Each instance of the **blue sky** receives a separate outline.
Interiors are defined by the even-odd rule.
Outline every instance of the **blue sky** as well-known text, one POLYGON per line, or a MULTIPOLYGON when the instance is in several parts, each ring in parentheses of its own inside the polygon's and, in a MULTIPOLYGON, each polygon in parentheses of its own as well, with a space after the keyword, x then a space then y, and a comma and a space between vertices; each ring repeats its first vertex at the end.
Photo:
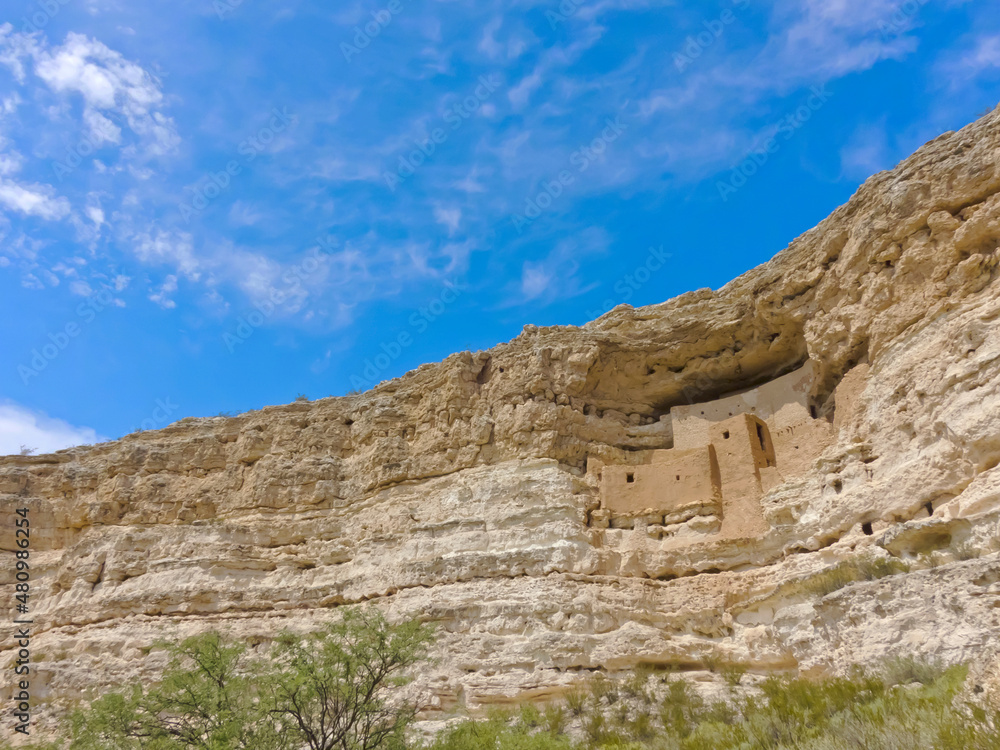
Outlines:
POLYGON ((0 453, 16 452, 21 444, 45 450, 111 438, 178 420, 360 390, 456 351, 484 349, 517 335, 525 324, 582 324, 620 303, 651 304, 695 288, 718 286, 765 260, 843 203, 870 174, 891 167, 926 141, 969 122, 1000 101, 1000 17, 993 2, 854 0, 663 2, 641 0, 309 2, 305 0, 150 0, 5 0, 0 33, 0 453))

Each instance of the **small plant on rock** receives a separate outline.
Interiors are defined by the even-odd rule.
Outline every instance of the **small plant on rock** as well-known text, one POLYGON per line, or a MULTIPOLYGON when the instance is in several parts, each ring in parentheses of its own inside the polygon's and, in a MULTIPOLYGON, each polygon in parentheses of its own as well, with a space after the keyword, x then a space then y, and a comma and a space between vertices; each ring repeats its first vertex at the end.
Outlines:
POLYGON ((941 677, 946 669, 938 659, 923 659, 911 656, 892 657, 884 663, 881 672, 884 681, 887 686, 905 685, 916 683, 923 685, 930 685, 941 677))
POLYGON ((521 725, 528 729, 534 729, 540 726, 542 722, 542 714, 538 707, 530 703, 523 703, 520 708, 520 715, 519 720, 521 725))
POLYGON ((587 696, 582 690, 576 689, 571 689, 565 696, 566 704, 571 714, 578 717, 583 714, 586 706, 587 696))
POLYGON ((567 718, 565 709, 560 705, 551 704, 546 707, 543 715, 542 724, 545 730, 551 734, 562 734, 565 730, 567 718))
POLYGON ((719 671, 725 681, 730 688, 735 688, 740 685, 743 677, 747 671, 747 665, 738 663, 730 663, 721 667, 719 671))

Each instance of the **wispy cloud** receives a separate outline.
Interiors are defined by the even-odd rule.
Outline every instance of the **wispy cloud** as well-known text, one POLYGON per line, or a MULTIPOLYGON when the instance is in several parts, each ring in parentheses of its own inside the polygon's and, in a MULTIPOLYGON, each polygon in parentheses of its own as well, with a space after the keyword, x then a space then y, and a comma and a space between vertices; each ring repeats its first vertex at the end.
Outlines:
POLYGON ((984 73, 1000 70, 1000 33, 996 34, 983 34, 971 39, 967 49, 952 51, 945 56, 939 65, 939 70, 947 80, 950 88, 955 89, 963 87, 976 77, 984 73))
POLYGON ((849 178, 861 180, 884 169, 890 168, 892 159, 889 146, 886 121, 884 119, 878 123, 859 125, 854 131, 849 140, 840 150, 840 157, 842 173, 849 178))
POLYGON ((601 228, 591 227, 573 237, 559 240, 543 258, 526 260, 521 264, 520 275, 509 283, 506 290, 506 299, 501 303, 500 308, 534 302, 543 301, 543 304, 549 304, 586 293, 599 285, 599 281, 586 279, 581 273, 587 261, 606 252, 612 241, 607 232, 601 228))

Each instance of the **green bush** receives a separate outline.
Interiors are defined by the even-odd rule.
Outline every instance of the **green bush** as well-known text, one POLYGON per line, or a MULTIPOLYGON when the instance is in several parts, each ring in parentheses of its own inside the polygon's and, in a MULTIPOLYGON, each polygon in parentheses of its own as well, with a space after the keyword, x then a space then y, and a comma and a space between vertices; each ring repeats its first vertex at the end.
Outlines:
POLYGON ((722 676, 728 685, 732 688, 738 687, 747 671, 747 667, 745 664, 731 663, 721 667, 719 671, 722 676))
MULTIPOLYGON (((857 668, 849 677, 816 681, 770 677, 751 695, 707 706, 685 679, 668 679, 657 717, 643 708, 642 695, 634 695, 630 708, 627 700, 610 703, 603 699, 615 689, 610 680, 594 680, 600 699, 582 705, 575 736, 584 738, 573 743, 567 730, 553 728, 537 729, 513 720, 467 721, 430 746, 430 750, 973 750, 1000 749, 1000 714, 990 717, 981 709, 956 708, 953 703, 965 677, 964 667, 945 668, 933 662, 903 659, 888 661, 882 671, 867 673, 857 668)), ((624 686, 620 691, 627 696, 633 689, 624 686)))
POLYGON ((68 750, 298 750, 307 747, 311 750, 388 750, 405 747, 404 734, 415 714, 415 704, 391 699, 395 688, 404 683, 407 670, 424 657, 432 635, 428 627, 412 622, 392 627, 378 612, 366 613, 345 609, 342 620, 308 636, 282 632, 269 656, 253 655, 247 644, 231 641, 217 633, 206 633, 175 644, 161 644, 171 656, 160 683, 149 685, 138 682, 123 691, 107 694, 71 715, 67 721, 68 750))
POLYGON ((886 684, 890 686, 918 683, 925 685, 931 685, 942 677, 947 670, 938 660, 923 660, 908 656, 889 658, 883 665, 881 674, 886 684))
POLYGON ((511 724, 501 719, 494 718, 484 721, 467 721, 444 733, 432 746, 434 750, 526 750, 574 750, 573 742, 564 734, 545 731, 535 731, 521 723, 511 724))
POLYGON ((543 725, 548 732, 555 735, 563 733, 566 728, 568 721, 565 708, 560 705, 553 704, 546 707, 543 717, 543 725))
POLYGON ((529 703, 521 704, 520 711, 520 724, 529 729, 534 729, 540 726, 542 722, 542 714, 540 709, 536 705, 529 703))
POLYGON ((599 674, 590 681, 591 697, 575 691, 562 702, 493 711, 484 719, 462 721, 423 745, 405 736, 417 709, 392 690, 405 682, 406 671, 424 657, 430 640, 430 630, 414 622, 392 627, 379 615, 346 610, 342 621, 306 636, 283 633, 266 656, 254 653, 249 646, 211 633, 166 646, 171 659, 161 682, 105 695, 72 715, 67 726, 67 743, 31 747, 38 750, 406 750, 730 750, 997 750, 1000 746, 1000 715, 955 702, 966 675, 966 668, 906 657, 890 659, 877 672, 856 668, 845 677, 816 680, 772 676, 755 686, 708 706, 688 680, 672 675, 657 683, 644 671, 618 682, 599 674))

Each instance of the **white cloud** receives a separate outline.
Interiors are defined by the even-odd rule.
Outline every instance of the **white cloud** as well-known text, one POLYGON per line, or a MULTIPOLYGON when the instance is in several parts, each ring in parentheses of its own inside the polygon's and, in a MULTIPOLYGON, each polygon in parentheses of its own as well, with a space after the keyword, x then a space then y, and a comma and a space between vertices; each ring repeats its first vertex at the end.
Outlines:
POLYGON ((62 197, 55 197, 50 186, 35 184, 25 186, 13 181, 0 179, 0 205, 28 216, 35 216, 48 220, 55 220, 63 218, 70 213, 70 205, 68 200, 62 197))
POLYGON ((1000 34, 980 36, 973 44, 965 45, 966 49, 962 53, 950 53, 945 61, 939 65, 939 69, 948 80, 950 85, 953 89, 958 88, 968 83, 970 79, 988 70, 1000 68, 1000 34))
POLYGON ((14 113, 22 102, 20 97, 16 92, 4 98, 0 102, 0 115, 6 116, 14 113))
POLYGON ((534 263, 525 261, 522 271, 521 292, 524 301, 530 301, 544 294, 548 289, 553 280, 553 276, 546 263, 534 263))
POLYGON ((973 67, 974 73, 989 68, 995 68, 1000 67, 1000 35, 994 35, 979 39, 976 48, 973 53, 967 57, 968 63, 973 67))
POLYGON ((72 294, 85 297, 89 297, 93 294, 93 290, 89 283, 83 280, 77 280, 69 283, 69 288, 72 294))
POLYGON ((434 208, 434 214, 436 221, 444 226, 448 229, 449 235, 453 235, 458 229, 460 224, 462 213, 460 209, 456 208, 446 208, 438 206, 434 208))
POLYGON ((105 143, 119 144, 121 141, 121 129, 109 119, 96 110, 88 109, 84 111, 84 121, 88 128, 89 133, 93 141, 93 145, 98 147, 105 143))
POLYGON ((176 303, 169 297, 178 289, 177 277, 174 275, 168 275, 161 286, 149 296, 149 299, 164 309, 172 309, 176 307, 176 303))
POLYGON ((77 445, 98 443, 107 439, 88 427, 76 427, 62 420, 51 418, 44 414, 8 401, 0 403, 0 455, 18 454, 23 446, 34 449, 41 453, 48 453, 77 445))
MULTIPOLYGON (((96 110, 117 112, 124 116, 134 133, 148 138, 155 153, 167 153, 177 145, 178 139, 172 121, 157 110, 163 100, 158 81, 140 66, 128 60, 99 41, 71 32, 62 46, 36 55, 36 74, 56 92, 78 92, 83 98, 87 109, 91 111, 89 126, 93 130, 96 124, 114 126, 96 110)), ((98 132, 105 133, 105 127, 100 127, 98 132)))
POLYGON ((502 25, 503 21, 502 16, 497 16, 484 27, 483 33, 478 46, 479 51, 491 59, 495 59, 499 58, 504 49, 503 45, 499 43, 495 37, 496 33, 502 25))
POLYGON ((512 105, 517 109, 523 108, 528 103, 533 92, 541 85, 543 80, 541 66, 535 68, 533 72, 525 77, 516 85, 511 88, 508 93, 508 97, 512 105))
MULTIPOLYGON (((605 28, 592 21, 587 26, 574 34, 574 41, 566 46, 555 46, 546 50, 540 57, 532 72, 524 77, 508 91, 508 98, 515 109, 521 109, 529 102, 534 92, 546 81, 561 78, 563 71, 574 63, 603 37, 605 28)), ((518 56, 524 51, 519 44, 510 48, 511 56, 518 56)))
POLYGON ((159 110, 165 104, 159 81, 139 65, 128 60, 99 41, 77 33, 69 33, 62 45, 49 48, 43 37, 15 32, 10 24, 0 25, 0 63, 9 66, 20 83, 26 80, 26 61, 31 60, 36 75, 53 91, 60 94, 79 94, 84 102, 83 121, 96 146, 106 143, 121 143, 121 128, 106 115, 111 114, 124 119, 130 129, 146 142, 147 150, 153 154, 169 153, 180 142, 173 121, 159 110))
POLYGON ((171 265, 184 275, 193 280, 199 280, 201 265, 194 252, 191 235, 187 233, 169 233, 160 230, 154 237, 146 233, 136 236, 133 251, 141 262, 149 264, 157 263, 171 265))
POLYGON ((105 220, 105 215, 101 207, 99 206, 88 206, 85 210, 86 214, 97 227, 101 226, 105 220))
POLYGON ((51 267, 52 272, 61 274, 67 278, 79 276, 76 268, 71 267, 62 262, 60 262, 51 267))
POLYGON ((0 154, 0 175, 10 175, 20 171, 24 163, 23 156, 17 152, 6 153, 0 154))
POLYGON ((558 241, 547 256, 539 260, 523 262, 521 278, 508 286, 506 300, 501 306, 506 307, 538 300, 546 303, 580 295, 596 287, 598 282, 585 284, 578 274, 582 267, 581 260, 589 256, 604 254, 610 243, 610 238, 603 228, 591 227, 571 238, 558 241))
POLYGON ((469 174, 453 183, 452 187, 465 193, 482 193, 486 191, 484 184, 478 179, 480 176, 480 169, 474 164, 469 174))
POLYGON ((237 200, 231 207, 229 213, 230 222, 235 226, 242 227, 248 227, 256 224, 265 216, 257 208, 242 201, 237 200))
POLYGON ((35 52, 37 45, 36 39, 32 36, 15 32, 11 23, 0 24, 0 63, 10 68, 15 78, 20 84, 26 80, 26 71, 23 61, 35 52))
MULTIPOLYGON (((920 22, 920 13, 902 13, 899 0, 778 0, 768 6, 767 41, 763 46, 730 47, 730 37, 720 39, 713 48, 696 59, 666 86, 651 92, 638 102, 638 115, 648 121, 643 131, 664 136, 645 139, 640 149, 644 158, 665 160, 671 174, 681 179, 701 179, 731 165, 766 139, 767 131, 809 97, 812 86, 827 93, 826 84, 853 73, 862 73, 884 60, 902 60, 917 50, 918 38, 911 32, 920 22), (757 118, 770 111, 774 119, 763 125, 748 125, 748 112, 757 118)), ((873 152, 845 151, 845 167, 856 176, 877 159, 873 152)), ((737 10, 735 24, 749 23, 748 11, 737 10)))
POLYGON ((818 77, 823 81, 867 69, 883 59, 900 59, 916 49, 916 40, 904 35, 917 22, 916 14, 902 14, 897 0, 783 0, 776 4, 772 22, 777 27, 762 60, 765 64, 760 72, 769 77, 769 85, 779 89, 786 85, 797 85, 805 80, 816 81, 818 77))

